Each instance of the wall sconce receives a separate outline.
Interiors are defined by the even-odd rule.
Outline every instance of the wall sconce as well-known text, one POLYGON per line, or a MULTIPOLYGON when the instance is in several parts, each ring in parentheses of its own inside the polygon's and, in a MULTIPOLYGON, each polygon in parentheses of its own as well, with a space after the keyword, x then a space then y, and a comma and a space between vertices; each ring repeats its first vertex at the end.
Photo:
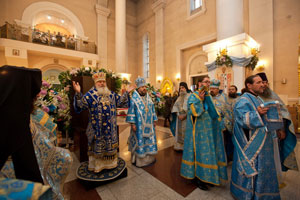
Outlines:
POLYGON ((266 62, 263 60, 260 61, 259 60, 255 68, 257 71, 263 71, 265 68, 266 62))
POLYGON ((179 83, 181 76, 180 78, 180 74, 179 72, 176 76, 176 79, 179 83))
POLYGON ((125 73, 119 73, 120 76, 123 81, 130 81, 131 74, 125 73))
POLYGON ((161 83, 162 79, 162 77, 160 76, 157 77, 157 82, 160 83, 161 83))
POLYGON ((282 84, 287 84, 287 79, 285 78, 284 77, 281 81, 282 84))

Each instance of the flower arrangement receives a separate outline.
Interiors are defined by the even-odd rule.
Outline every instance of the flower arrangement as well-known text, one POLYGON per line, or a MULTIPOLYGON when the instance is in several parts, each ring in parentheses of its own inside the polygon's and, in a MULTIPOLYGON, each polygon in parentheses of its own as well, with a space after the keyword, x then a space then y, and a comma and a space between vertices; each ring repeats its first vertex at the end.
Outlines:
POLYGON ((69 98, 67 94, 67 88, 61 89, 55 89, 51 83, 46 80, 43 80, 41 90, 39 94, 35 103, 35 107, 36 106, 40 108, 51 116, 53 117, 55 122, 64 121, 66 126, 67 128, 70 124, 71 117, 70 112, 70 103, 69 98))
POLYGON ((259 50, 257 48, 253 48, 252 47, 251 52, 252 57, 248 65, 245 66, 248 67, 252 69, 253 71, 254 69, 257 64, 259 60, 258 56, 259 50))
POLYGON ((121 78, 116 75, 115 73, 110 70, 100 69, 93 69, 90 67, 83 67, 65 71, 59 74, 59 78, 61 85, 58 87, 54 87, 48 80, 43 80, 41 90, 34 105, 40 108, 54 118, 55 123, 61 122, 63 125, 63 129, 66 130, 70 129, 70 122, 72 117, 70 113, 70 90, 72 83, 72 78, 78 76, 92 76, 93 73, 101 71, 106 73, 106 78, 110 78, 114 81, 115 85, 116 93, 121 89, 122 82, 121 78))
POLYGON ((225 65, 228 67, 232 67, 232 62, 231 58, 227 55, 227 49, 222 49, 222 51, 221 49, 217 55, 216 61, 216 65, 220 66, 225 65))
POLYGON ((117 93, 120 91, 122 84, 122 79, 113 72, 114 71, 104 69, 103 67, 102 69, 87 67, 83 66, 79 68, 75 68, 70 71, 68 70, 64 72, 60 73, 59 78, 60 82, 63 87, 71 87, 72 83, 71 81, 73 77, 82 76, 91 76, 96 72, 103 72, 106 74, 106 78, 108 78, 112 79, 115 83, 115 91, 113 91, 117 93))
POLYGON ((152 100, 152 101, 154 104, 157 115, 162 115, 164 113, 165 107, 165 101, 162 95, 161 94, 159 89, 157 89, 153 86, 148 83, 147 85, 147 89, 148 93, 152 100))

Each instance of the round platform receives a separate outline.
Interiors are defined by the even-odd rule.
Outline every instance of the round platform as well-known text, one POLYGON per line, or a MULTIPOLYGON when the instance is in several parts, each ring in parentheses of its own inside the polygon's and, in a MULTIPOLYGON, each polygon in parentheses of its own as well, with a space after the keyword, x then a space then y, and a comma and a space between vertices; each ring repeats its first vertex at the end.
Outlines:
POLYGON ((88 170, 88 161, 81 163, 77 170, 76 174, 78 178, 87 181, 93 181, 102 182, 114 179, 121 175, 122 173, 126 168, 126 163, 122 158, 118 158, 118 165, 116 168, 110 169, 105 169, 98 173, 94 173, 94 172, 88 170))

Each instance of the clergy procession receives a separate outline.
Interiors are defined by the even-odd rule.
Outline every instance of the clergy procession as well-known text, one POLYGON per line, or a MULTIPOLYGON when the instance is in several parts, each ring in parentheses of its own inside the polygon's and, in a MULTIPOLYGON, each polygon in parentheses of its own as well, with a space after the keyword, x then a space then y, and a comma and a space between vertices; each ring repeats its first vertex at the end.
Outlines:
MULTIPOLYGON (((290 115, 282 101, 269 87, 266 73, 259 73, 246 78, 243 94, 238 95, 236 86, 231 84, 226 95, 226 91, 220 91, 220 81, 216 79, 211 80, 208 75, 200 76, 196 88, 193 93, 184 81, 179 84, 179 96, 171 107, 172 117, 170 126, 174 139, 174 150, 182 153, 180 176, 193 182, 202 190, 206 191, 215 186, 230 184, 230 191, 233 198, 241 200, 248 199, 281 199, 279 189, 286 184, 282 174, 288 170, 298 170, 295 154, 296 138, 290 115), (228 171, 227 166, 232 166, 232 170, 228 171)), ((2 174, 6 175, 15 170, 15 178, 49 185, 54 197, 58 199, 63 199, 60 185, 68 173, 72 161, 69 150, 56 148, 53 144, 56 126, 47 113, 32 106, 41 87, 39 71, 9 66, 0 67, 2 75, 1 86, 9 81, 12 88, 1 87, 1 92, 5 97, 1 104, 1 125, 4 129, 1 135, 1 162, 2 174), (4 117, 5 109, 11 108, 10 112, 18 112, 13 109, 20 100, 12 99, 19 91, 15 89, 25 73, 32 74, 30 79, 23 80, 24 85, 28 85, 28 90, 32 92, 28 106, 28 120, 31 114, 30 124, 23 124, 32 135, 32 141, 26 140, 17 146, 9 148, 10 138, 14 135, 11 128, 4 123, 7 118, 4 117), (27 159, 37 159, 37 169, 30 165, 22 164, 27 159), (48 164, 52 150, 57 154, 48 164), (23 151, 22 148, 29 149, 35 148, 35 157, 32 151, 23 151), (11 154, 12 161, 6 162, 11 154), (14 75, 14 79, 8 78, 14 75)), ((82 94, 79 82, 73 81, 74 99, 73 103, 75 112, 79 113, 86 109, 89 109, 89 119, 86 131, 88 150, 88 159, 86 167, 82 164, 78 170, 78 177, 90 181, 94 181, 108 173, 116 173, 111 171, 120 168, 122 161, 118 154, 119 142, 116 114, 118 107, 128 108, 126 123, 130 123, 130 134, 128 138, 128 150, 131 155, 130 163, 139 168, 155 165, 156 157, 158 150, 156 132, 156 127, 158 119, 154 104, 147 90, 146 79, 138 77, 121 96, 109 90, 106 84, 106 76, 104 72, 97 72, 92 75, 94 86, 86 94, 82 94), (86 172, 88 176, 81 176, 86 172)), ((45 192, 44 196, 48 199, 51 193, 45 192)), ((107 177, 112 180, 121 174, 107 177)), ((20 136, 25 135, 20 132, 20 136)))
POLYGON ((60 200, 212 200, 300 200, 300 0, 72 0, 0 0, 0 200, 28 199, 45 200, 51 199, 60 200))

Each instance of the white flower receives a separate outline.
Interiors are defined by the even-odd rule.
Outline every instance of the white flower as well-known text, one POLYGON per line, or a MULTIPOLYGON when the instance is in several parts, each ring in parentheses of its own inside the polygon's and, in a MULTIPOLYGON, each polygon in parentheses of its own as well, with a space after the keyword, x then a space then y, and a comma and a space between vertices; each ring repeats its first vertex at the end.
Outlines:
POLYGON ((71 75, 74 75, 78 73, 78 69, 72 69, 70 72, 71 75))
POLYGON ((90 71, 90 67, 85 67, 86 72, 87 71, 90 71))

